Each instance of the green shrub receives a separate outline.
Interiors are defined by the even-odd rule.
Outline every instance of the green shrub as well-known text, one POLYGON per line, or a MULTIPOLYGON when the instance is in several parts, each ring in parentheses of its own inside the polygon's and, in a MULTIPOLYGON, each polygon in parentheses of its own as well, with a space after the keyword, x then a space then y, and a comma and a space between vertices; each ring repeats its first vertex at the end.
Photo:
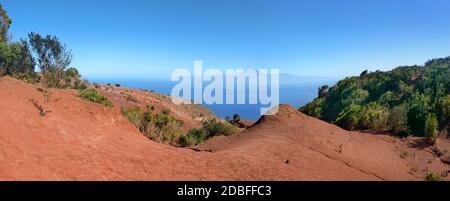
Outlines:
POLYGON ((34 74, 34 69, 35 63, 30 51, 29 46, 27 42, 23 40, 19 42, 15 43, 7 43, 3 41, 0 41, 0 75, 7 75, 14 76, 20 74, 30 74, 30 75, 34 74))
POLYGON ((326 98, 318 98, 314 100, 314 101, 307 104, 300 109, 302 112, 310 116, 318 118, 322 118, 323 106, 325 99, 326 98))
POLYGON ((182 136, 179 140, 179 144, 183 146, 193 146, 202 143, 207 137, 206 133, 204 129, 191 129, 187 135, 182 136))
POLYGON ((13 77, 17 79, 25 81, 25 82, 33 84, 39 81, 38 76, 37 77, 36 73, 20 73, 13 76, 13 77))
POLYGON ((431 113, 432 114, 428 114, 425 124, 425 135, 430 143, 434 144, 436 138, 438 134, 438 123, 437 118, 435 114, 431 113))
POLYGON ((80 97, 81 97, 86 100, 97 103, 101 104, 109 108, 113 107, 113 104, 104 96, 98 93, 97 90, 93 89, 87 89, 80 91, 80 97))
POLYGON ((42 77, 41 81, 45 87, 54 88, 69 88, 82 90, 87 88, 87 86, 86 82, 80 80, 80 76, 78 72, 75 68, 68 68, 67 70, 57 69, 50 69, 42 73, 42 77))
POLYGON ((210 137, 216 136, 220 135, 229 136, 237 132, 238 130, 236 127, 227 122, 221 122, 214 118, 210 118, 203 122, 203 127, 202 127, 205 131, 207 136, 210 137))
POLYGON ((188 147, 196 145, 194 139, 188 135, 184 135, 180 137, 178 143, 180 145, 184 147, 188 147))
POLYGON ((81 76, 80 75, 77 69, 75 68, 70 68, 66 69, 64 73, 65 75, 65 77, 77 79, 81 76))
POLYGON ((138 128, 140 132, 150 139, 157 142, 161 143, 165 143, 169 144, 176 145, 180 142, 180 138, 184 137, 181 128, 183 124, 182 120, 177 120, 175 117, 171 116, 167 113, 162 113, 152 114, 155 109, 151 106, 147 106, 146 111, 142 111, 139 107, 125 109, 121 108, 122 115, 126 117, 130 122, 138 128))
POLYGON ((381 130, 386 127, 388 119, 389 114, 385 108, 376 102, 372 102, 362 108, 364 109, 363 110, 361 114, 360 127, 373 130, 381 130))
POLYGON ((130 108, 124 109, 126 108, 121 108, 121 114, 125 117, 137 128, 141 131, 143 130, 143 115, 144 115, 139 107, 134 107, 136 108, 130 108))
POLYGON ((154 115, 147 115, 146 119, 148 122, 146 131, 149 137, 153 140, 164 143, 175 144, 178 140, 177 138, 182 135, 181 128, 183 122, 166 113, 159 113, 154 115))
POLYGON ((395 96, 393 92, 392 91, 388 91, 384 93, 380 96, 379 101, 381 104, 386 105, 391 105, 395 99, 395 96))
POLYGON ((425 181, 441 181, 443 180, 441 176, 439 175, 438 175, 431 173, 427 173, 425 177, 425 181))
POLYGON ((443 100, 442 108, 443 112, 443 118, 448 121, 450 120, 450 95, 447 95, 443 100))
POLYGON ((87 89, 88 87, 87 83, 83 81, 77 80, 74 82, 73 89, 82 90, 87 89))
POLYGON ((52 88, 64 88, 65 86, 63 82, 65 77, 63 77, 64 73, 65 72, 59 69, 52 69, 47 71, 42 74, 42 82, 45 87, 52 88))
POLYGON ((221 122, 214 118, 210 118, 205 121, 204 122, 202 128, 198 129, 191 129, 188 134, 180 137, 179 139, 179 143, 180 145, 188 147, 189 146, 193 146, 201 143, 207 139, 212 137, 221 135, 225 136, 229 136, 233 134, 238 132, 237 128, 231 124, 227 122, 221 122))
POLYGON ((354 105, 359 105, 365 101, 368 97, 369 96, 369 92, 367 90, 361 89, 358 89, 354 90, 349 90, 349 92, 345 92, 349 94, 347 97, 342 100, 342 104, 346 107, 354 105))
POLYGON ((363 107, 359 105, 353 105, 339 114, 337 118, 335 123, 340 126, 344 128, 349 130, 353 130, 360 127, 360 122, 362 117, 363 107))
POLYGON ((392 130, 393 133, 397 135, 397 134, 406 133, 408 129, 406 123, 407 123, 406 110, 405 106, 401 105, 403 106, 397 106, 393 108, 390 112, 388 119, 389 125, 389 129, 392 130))
POLYGON ((424 136, 425 134, 425 123, 427 116, 427 110, 428 102, 427 97, 423 94, 414 94, 413 98, 411 101, 409 110, 407 116, 407 124, 411 133, 414 135, 419 136, 424 136))

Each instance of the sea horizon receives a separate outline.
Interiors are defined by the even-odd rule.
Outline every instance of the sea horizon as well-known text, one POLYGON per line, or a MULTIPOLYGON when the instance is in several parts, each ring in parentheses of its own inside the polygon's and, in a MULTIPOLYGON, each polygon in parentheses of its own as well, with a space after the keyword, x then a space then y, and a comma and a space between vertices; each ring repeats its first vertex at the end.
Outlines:
MULTIPOLYGON (((332 86, 337 82, 338 78, 309 78, 311 79, 306 79, 294 81, 286 79, 280 79, 279 96, 279 104, 289 104, 295 108, 299 108, 317 98, 317 91, 320 86, 327 85, 332 86)), ((130 88, 146 90, 170 96, 172 88, 178 83, 176 82, 163 79, 113 79, 101 78, 95 79, 90 79, 91 82, 101 84, 109 84, 113 85, 118 84, 121 86, 130 88)), ((247 99, 245 104, 200 104, 221 118, 232 118, 234 114, 238 114, 242 119, 254 121, 258 120, 260 117, 260 108, 267 105, 259 104, 249 104, 247 99)), ((246 97, 248 97, 248 87, 247 85, 245 92, 246 97)), ((209 82, 203 82, 203 88, 209 82)), ((236 96, 236 92, 237 89, 233 89, 236 96)), ((194 90, 192 86, 192 91, 194 90)))

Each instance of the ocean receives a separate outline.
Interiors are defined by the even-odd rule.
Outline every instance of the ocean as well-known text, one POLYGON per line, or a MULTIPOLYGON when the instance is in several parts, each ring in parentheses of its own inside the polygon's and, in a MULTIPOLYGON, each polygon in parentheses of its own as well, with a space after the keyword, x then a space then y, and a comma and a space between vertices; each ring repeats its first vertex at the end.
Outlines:
MULTIPOLYGON (((279 100, 281 104, 286 103, 291 105, 295 108, 298 108, 313 100, 317 95, 318 87, 326 84, 330 86, 334 85, 338 79, 329 78, 313 79, 299 79, 292 81, 294 79, 284 79, 280 76, 279 100)), ((202 105, 207 108, 217 116, 222 118, 231 117, 235 114, 239 114, 242 119, 253 120, 257 120, 260 116, 260 108, 264 105, 260 104, 247 104, 214 104, 210 105, 204 104, 202 105)), ((174 82, 162 80, 143 80, 121 79, 94 79, 89 81, 104 84, 120 84, 121 86, 140 89, 145 89, 166 95, 170 95, 173 87, 178 83, 174 82)), ((248 90, 246 90, 247 99, 248 101, 248 90)))

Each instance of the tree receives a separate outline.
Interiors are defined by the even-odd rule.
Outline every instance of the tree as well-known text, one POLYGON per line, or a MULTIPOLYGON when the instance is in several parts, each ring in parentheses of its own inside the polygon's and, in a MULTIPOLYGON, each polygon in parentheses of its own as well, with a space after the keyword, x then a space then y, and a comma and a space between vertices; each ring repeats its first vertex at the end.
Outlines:
POLYGON ((318 96, 319 98, 323 97, 327 94, 329 90, 329 86, 328 85, 324 85, 318 88, 318 96))
POLYGON ((358 105, 363 103, 369 97, 369 93, 367 90, 361 89, 355 89, 357 90, 353 90, 349 91, 349 95, 343 95, 342 100, 343 106, 346 107, 353 105, 358 105))
POLYGON ((445 104, 445 110, 444 114, 447 121, 450 120, 450 95, 447 95, 445 101, 446 99, 445 104))
POLYGON ((385 105, 390 105, 394 99, 394 95, 395 96, 393 92, 392 91, 388 91, 384 93, 380 96, 379 101, 380 102, 385 105))
POLYGON ((364 70, 360 75, 361 77, 367 75, 368 74, 368 70, 364 70))
POLYGON ((31 32, 29 35, 29 40, 35 56, 43 77, 42 80, 45 86, 55 88, 60 88, 65 87, 64 80, 65 73, 64 71, 69 65, 71 63, 72 57, 70 50, 67 50, 66 46, 61 43, 58 38, 54 36, 48 35, 45 38, 38 34, 31 32))
POLYGON ((0 42, 0 71, 4 74, 13 76, 21 74, 30 74, 34 73, 34 69, 35 63, 30 51, 29 46, 27 42, 23 40, 12 44, 8 44, 4 42, 0 42))
POLYGON ((440 97, 436 107, 436 112, 438 119, 441 123, 445 123, 450 120, 450 95, 448 95, 446 96, 440 97))
POLYGON ((21 52, 20 57, 20 64, 18 65, 24 73, 34 73, 35 71, 35 61, 30 50, 30 48, 29 43, 25 40, 21 39, 19 44, 21 52))
POLYGON ((12 21, 7 14, 7 11, 3 9, 2 5, 0 3, 0 42, 7 42, 9 39, 8 31, 10 26, 12 23, 12 21))
POLYGON ((72 59, 72 55, 70 50, 67 50, 66 45, 63 45, 56 36, 47 35, 45 38, 39 34, 32 32, 29 35, 29 40, 32 48, 37 59, 38 66, 40 67, 41 72, 45 74, 49 71, 62 71, 68 67, 72 59))
POLYGON ((407 123, 410 131, 413 135, 420 136, 424 136, 425 128, 425 123, 427 116, 427 110, 428 102, 426 96, 423 94, 414 94, 414 96, 410 104, 410 108, 407 115, 407 123))

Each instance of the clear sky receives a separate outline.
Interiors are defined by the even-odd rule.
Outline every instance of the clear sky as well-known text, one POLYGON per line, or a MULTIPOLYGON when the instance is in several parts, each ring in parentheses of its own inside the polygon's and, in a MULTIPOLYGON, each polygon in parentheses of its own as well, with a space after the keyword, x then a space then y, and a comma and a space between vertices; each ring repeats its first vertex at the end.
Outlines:
POLYGON ((173 69, 181 67, 193 67, 193 60, 204 60, 204 67, 235 68, 279 68, 282 73, 312 76, 338 77, 359 74, 363 69, 376 70, 385 70, 401 65, 422 64, 429 58, 450 56, 450 1, 446 0, 309 0, 276 1, 260 0, 144 0, 41 0, 37 1, 23 0, 2 0, 1 2, 13 20, 11 31, 15 40, 26 36, 30 31, 56 35, 71 49, 74 55, 72 66, 77 67, 85 78, 168 78, 173 69))

